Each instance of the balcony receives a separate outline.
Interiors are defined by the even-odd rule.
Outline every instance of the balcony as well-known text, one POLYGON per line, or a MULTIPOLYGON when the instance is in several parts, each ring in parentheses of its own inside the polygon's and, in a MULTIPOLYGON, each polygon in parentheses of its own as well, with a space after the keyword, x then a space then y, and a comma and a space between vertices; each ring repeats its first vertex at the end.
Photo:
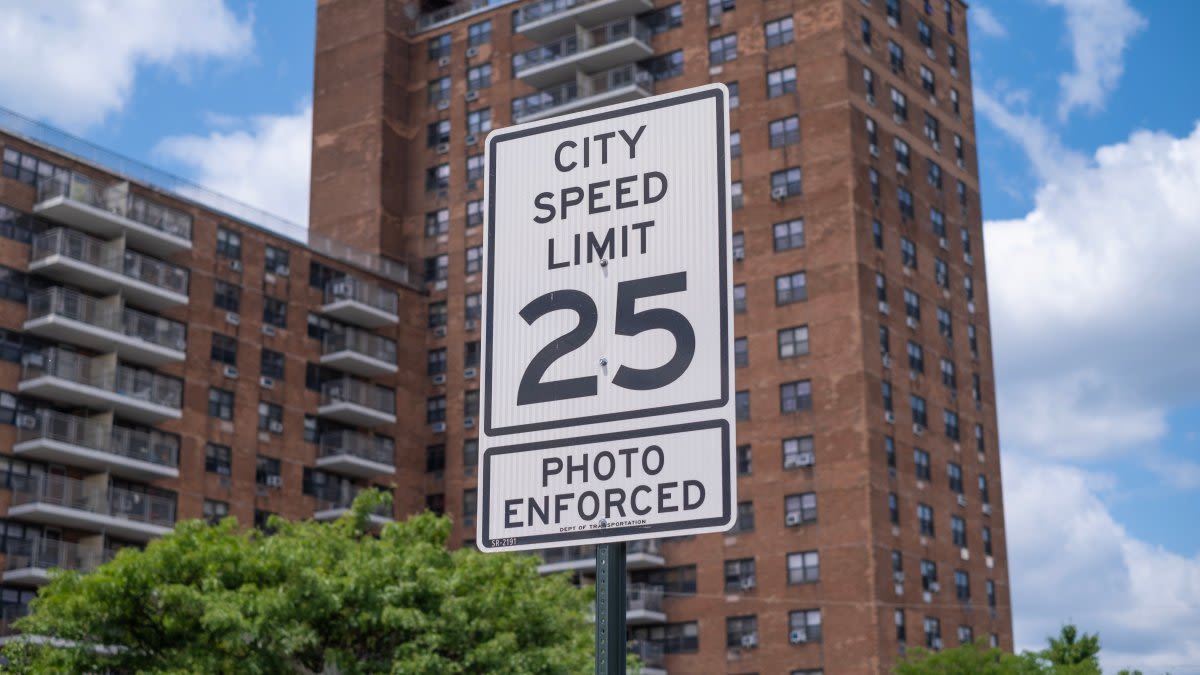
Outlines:
POLYGON ((119 297, 100 299, 58 286, 29 295, 28 317, 23 330, 32 334, 58 341, 81 345, 100 352, 114 351, 123 360, 156 367, 171 362, 182 362, 186 355, 186 328, 184 324, 124 307, 119 297))
POLYGON ((600 106, 636 100, 651 96, 654 90, 653 79, 649 71, 634 64, 628 64, 593 75, 587 75, 577 72, 572 80, 514 100, 514 122, 523 123, 600 106))
POLYGON ((638 657, 641 663, 640 675, 667 675, 664 665, 664 649, 662 644, 656 642, 636 641, 630 641, 627 647, 627 652, 638 657))
POLYGON ((10 541, 7 546, 3 579, 5 583, 28 585, 41 585, 49 582, 49 569, 64 569, 88 573, 112 558, 115 552, 96 546, 87 546, 54 539, 36 538, 29 540, 10 541))
POLYGON ((113 411, 118 415, 144 423, 157 423, 181 418, 183 381, 147 370, 118 364, 114 355, 92 358, 51 347, 40 352, 29 353, 23 356, 21 379, 17 387, 20 392, 66 404, 113 411))
POLYGON ((535 87, 543 87, 574 77, 576 70, 593 73, 644 59, 654 54, 650 43, 652 32, 649 27, 630 16, 595 28, 587 29, 574 28, 571 34, 518 54, 514 58, 515 76, 535 87))
POLYGON ((339 332, 327 331, 322 343, 321 365, 358 375, 367 377, 397 373, 397 349, 395 341, 364 331, 352 328, 347 328, 339 332))
POLYGON ((79 480, 56 475, 33 475, 13 478, 12 498, 7 517, 50 526, 71 528, 112 535, 125 539, 143 542, 169 533, 175 524, 175 501, 164 497, 139 493, 109 485, 102 474, 87 480, 79 480))
MULTIPOLYGON (((331 489, 322 494, 317 494, 317 504, 313 519, 323 522, 335 520, 350 511, 356 496, 360 492, 360 488, 346 485, 331 489)), ((377 525, 383 525, 394 520, 390 505, 381 505, 368 515, 368 522, 377 525)))
POLYGON ((631 584, 627 587, 626 619, 627 625, 640 625, 666 622, 666 615, 662 608, 663 592, 662 587, 645 584, 631 584))
MULTIPOLYGON (((594 545, 582 545, 551 549, 542 550, 543 564, 538 567, 539 574, 548 574, 569 571, 576 571, 586 575, 594 573, 596 565, 596 551, 594 545)), ((663 567, 666 563, 660 552, 660 541, 653 539, 626 542, 626 568, 632 570, 663 567)))
POLYGON ((340 474, 357 477, 368 477, 382 475, 391 475, 395 473, 395 448, 393 439, 347 430, 340 430, 323 433, 320 438, 316 467, 340 474))
POLYGON ((398 294, 393 290, 386 288, 380 284, 346 276, 327 283, 324 292, 322 312, 333 318, 367 328, 373 328, 398 323, 398 294))
POLYGON ((69 465, 129 478, 146 481, 167 478, 178 478, 179 439, 175 436, 155 431, 141 431, 50 410, 39 410, 33 413, 17 416, 18 429, 16 443, 12 448, 15 455, 49 462, 69 465))
POLYGON ((70 230, 59 228, 42 233, 33 239, 29 271, 105 295, 122 294, 127 301, 155 311, 188 303, 188 270, 123 248, 120 241, 107 242, 70 230))
POLYGON ((396 420, 395 409, 395 394, 394 390, 351 377, 347 377, 327 382, 322 387, 318 415, 330 419, 353 426, 371 427, 382 424, 394 424, 396 420))
POLYGON ((191 249, 192 221, 189 214, 162 205, 131 193, 128 183, 103 184, 80 174, 70 174, 69 176, 39 181, 34 213, 44 217, 108 239, 123 237, 133 247, 159 255, 166 255, 191 249))
POLYGON ((567 32, 576 25, 593 26, 653 10, 653 0, 542 0, 525 6, 516 12, 513 19, 515 32, 523 35, 536 42, 542 42, 567 32))

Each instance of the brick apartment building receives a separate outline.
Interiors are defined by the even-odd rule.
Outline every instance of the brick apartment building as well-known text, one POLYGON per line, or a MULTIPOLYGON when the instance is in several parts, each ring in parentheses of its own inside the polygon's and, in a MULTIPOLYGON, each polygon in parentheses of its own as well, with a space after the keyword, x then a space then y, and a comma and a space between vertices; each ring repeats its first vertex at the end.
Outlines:
MULTIPOLYGON (((276 222, 148 170, 19 123, 0 124, 4 163, 0 187, 0 461, 5 461, 3 617, 18 616, 51 565, 88 568, 122 545, 140 545, 182 518, 232 516, 260 524, 269 512, 295 518, 335 516, 365 484, 395 486, 395 518, 428 507, 454 516, 457 542, 474 541, 484 137, 495 128, 707 83, 725 82, 732 93, 739 492, 738 527, 731 532, 630 545, 629 642, 652 673, 883 673, 907 645, 948 646, 979 638, 1013 648, 965 7, 959 0, 565 0, 438 3, 392 0, 318 0, 311 221, 306 244, 271 232, 276 222)), ((571 571, 586 581, 595 565, 591 548, 545 551, 543 571, 571 571)))

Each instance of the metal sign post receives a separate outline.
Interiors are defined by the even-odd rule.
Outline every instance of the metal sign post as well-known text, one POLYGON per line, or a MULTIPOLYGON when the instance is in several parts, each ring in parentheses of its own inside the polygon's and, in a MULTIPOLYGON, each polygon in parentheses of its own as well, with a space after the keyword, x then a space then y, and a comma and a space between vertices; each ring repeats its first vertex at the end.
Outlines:
POLYGON ((626 544, 622 542, 597 545, 596 612, 596 675, 626 675, 626 544))

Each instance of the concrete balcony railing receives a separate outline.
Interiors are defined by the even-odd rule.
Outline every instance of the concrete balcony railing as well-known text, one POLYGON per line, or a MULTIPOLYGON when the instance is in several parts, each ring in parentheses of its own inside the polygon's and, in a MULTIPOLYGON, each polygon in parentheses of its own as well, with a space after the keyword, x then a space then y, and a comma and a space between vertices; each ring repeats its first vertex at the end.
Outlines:
MULTIPOLYGON (((351 510, 354 500, 362 489, 358 487, 347 485, 335 486, 316 495, 317 502, 314 519, 318 521, 328 521, 335 520, 351 510)), ((369 521, 378 526, 395 520, 390 506, 382 505, 372 511, 368 517, 369 521)))
POLYGON ((125 249, 120 240, 106 242, 69 229, 57 228, 40 234, 33 239, 29 271, 103 294, 121 294, 130 302, 156 310, 188 303, 189 274, 187 269, 125 249))
POLYGON ((574 25, 590 27, 634 15, 654 9, 652 0, 542 0, 521 7, 513 16, 514 31, 527 37, 536 42, 542 42, 567 32, 574 25))
POLYGON ((160 255, 191 249, 192 221, 190 214, 166 206, 132 193, 128 182, 102 183, 79 173, 38 181, 37 200, 33 211, 40 215, 107 238, 125 237, 131 245, 160 255))
POLYGON ((186 355, 186 326, 181 323, 125 307, 119 297, 100 299, 60 287, 54 287, 31 294, 28 300, 28 317, 24 327, 27 332, 59 341, 81 345, 102 352, 114 351, 124 360, 155 366, 170 362, 182 362, 186 355))
POLYGON ((93 570, 113 557, 114 551, 96 546, 87 546, 55 539, 35 538, 30 540, 10 541, 7 546, 3 579, 6 583, 42 585, 49 580, 48 571, 52 569, 62 569, 86 572, 93 570))
POLYGON ((151 480, 178 477, 179 438, 173 435, 151 430, 146 431, 111 425, 105 422, 43 409, 30 414, 19 414, 17 438, 13 450, 14 454, 47 462, 63 464, 140 480, 151 480))
POLYGON ((631 16, 593 28, 587 29, 576 28, 571 34, 515 55, 513 61, 515 75, 532 86, 543 87, 573 76, 576 69, 591 73, 642 60, 654 54, 650 44, 652 33, 649 27, 631 16))
POLYGON ((183 383, 180 379, 160 374, 153 371, 119 364, 113 355, 92 358, 56 348, 49 348, 42 351, 25 354, 22 360, 22 373, 18 388, 21 392, 71 405, 83 406, 99 410, 111 410, 119 415, 145 423, 155 423, 180 418, 182 414, 183 383))
POLYGON ((399 322, 398 311, 399 297, 397 292, 380 284, 347 276, 327 282, 324 292, 322 312, 330 317, 368 328, 374 328, 399 322))
POLYGON ((600 106, 635 100, 652 96, 654 89, 653 77, 649 71, 635 64, 627 64, 592 75, 586 75, 578 71, 570 81, 544 89, 532 95, 514 99, 513 113, 515 122, 522 123, 600 106))
POLYGON ((316 467, 340 474, 361 477, 395 474, 395 444, 391 438, 376 436, 349 430, 339 430, 323 433, 320 438, 316 467))
MULTIPOLYGON (((539 566, 538 571, 543 574, 567 571, 577 571, 583 573, 594 572, 596 564, 596 549, 594 545, 581 545, 541 550, 543 564, 539 566)), ((626 550, 626 559, 627 569, 644 569, 662 567, 666 563, 660 551, 660 541, 655 539, 627 541, 626 550)))
POLYGON ((7 517, 57 527, 64 527, 109 534, 137 541, 145 541, 166 534, 173 528, 176 518, 175 500, 111 486, 102 474, 86 480, 79 480, 57 475, 13 476, 12 499, 7 517))
POLYGON ((384 424, 393 424, 396 420, 396 399, 394 390, 352 377, 346 377, 322 384, 318 415, 349 425, 368 427, 384 424))
POLYGON ((626 620, 629 625, 636 625, 656 623, 662 623, 666 621, 666 615, 663 609, 663 590, 661 586, 642 584, 630 584, 627 588, 626 620))
POLYGON ((348 327, 338 332, 331 331, 327 332, 322 342, 321 364, 339 370, 366 377, 395 373, 397 369, 397 347, 395 341, 363 330, 348 327))

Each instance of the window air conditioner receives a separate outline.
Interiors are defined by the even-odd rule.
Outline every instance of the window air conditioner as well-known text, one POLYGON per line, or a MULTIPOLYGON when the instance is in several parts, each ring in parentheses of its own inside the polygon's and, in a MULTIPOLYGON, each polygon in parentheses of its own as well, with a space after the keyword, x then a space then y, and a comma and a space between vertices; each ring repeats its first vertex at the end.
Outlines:
POLYGON ((918 423, 914 423, 912 428, 915 435, 920 435, 924 432, 925 428, 922 424, 918 423))
POLYGON ((893 28, 898 28, 898 23, 895 17, 891 16, 887 16, 887 21, 888 25, 893 28))
POLYGON ((894 412, 889 410, 890 411, 885 411, 885 420, 889 425, 895 422, 894 412))
POLYGON ((882 366, 885 368, 890 368, 892 364, 891 356, 888 354, 883 354, 882 359, 882 366))
POLYGON ((874 157, 879 157, 879 151, 878 147, 874 142, 869 145, 869 153, 874 157))
POLYGON ((936 60, 936 53, 932 47, 926 47, 926 51, 927 57, 933 60, 936 60))
POLYGON ((897 161, 896 166, 896 170, 899 174, 903 175, 907 175, 909 171, 908 167, 902 162, 897 161))
POLYGON ((478 142, 478 138, 476 134, 471 134, 466 137, 466 143, 469 145, 473 145, 478 142))
POLYGON ((449 56, 444 56, 438 59, 438 63, 439 67, 445 67, 449 65, 451 60, 449 56))
POLYGON ((879 301, 879 309, 880 313, 884 314, 888 314, 890 310, 889 304, 885 301, 879 301))
POLYGON ((467 92, 465 98, 468 102, 477 100, 479 96, 479 92, 474 90, 467 92))
POLYGON ((944 250, 948 250, 948 243, 946 237, 940 237, 938 242, 940 247, 944 250))
POLYGON ((940 591, 940 583, 935 581, 929 583, 929 591, 932 593, 936 593, 940 591))
POLYGON ((227 312, 225 319, 227 323, 235 326, 240 324, 240 317, 237 313, 233 312, 227 312))
POLYGON ((957 504, 961 507, 967 506, 967 500, 964 494, 959 493, 956 497, 957 504))
POLYGON ((793 512, 785 514, 785 525, 790 526, 795 526, 800 525, 802 521, 800 513, 793 512))
POLYGON ((437 106, 437 110, 444 111, 448 109, 450 105, 450 101, 447 99, 443 99, 438 101, 437 106))
POLYGON ((445 373, 440 373, 432 376, 432 383, 435 385, 442 385, 446 384, 447 379, 445 373))
POLYGON ((434 327, 433 332, 435 336, 440 337, 445 337, 447 334, 447 327, 443 325, 434 327))
POLYGON ((478 54, 478 47, 469 47, 466 51, 466 58, 475 58, 478 54))
POLYGON ((815 461, 814 454, 811 452, 801 452, 797 457, 799 466, 804 467, 810 467, 814 465, 815 461))
POLYGON ((787 192, 786 188, 782 187, 777 187, 772 189, 771 195, 771 199, 775 201, 781 201, 787 197, 787 192))
POLYGON ((464 322, 464 329, 468 331, 473 331, 478 328, 478 324, 477 320, 473 319, 469 319, 464 322))
POLYGON ((939 141, 933 141, 932 145, 935 152, 940 153, 941 151, 941 146, 939 141))
POLYGON ((972 300, 967 303, 967 308, 969 313, 975 313, 976 309, 975 304, 972 300))
POLYGON ((742 590, 750 590, 756 588, 756 578, 752 575, 741 578, 739 585, 742 590))
POLYGON ((720 26, 721 22, 721 12, 710 12, 708 19, 708 25, 711 27, 716 27, 720 26))
POLYGON ((743 250, 737 250, 733 252, 733 259, 736 261, 740 261, 744 260, 745 254, 743 250))
POLYGON ((758 643, 757 633, 752 632, 744 635, 741 638, 741 644, 743 648, 753 648, 757 647, 758 643))
POLYGON ((799 468, 801 466, 800 461, 798 455, 789 455, 784 457, 784 468, 787 469, 799 468))
POLYGON ((286 266, 277 266, 275 272, 277 276, 285 277, 289 276, 289 268, 286 266))
POLYGON ((464 420, 464 428, 471 429, 475 427, 475 419, 472 417, 465 417, 464 420))
POLYGON ((273 389, 274 385, 274 381, 271 377, 265 376, 260 376, 260 387, 267 389, 273 389))
POLYGON ((472 379, 478 376, 477 369, 473 367, 469 367, 464 369, 464 377, 467 379, 472 379))
POLYGON ((446 430, 446 422, 435 422, 431 425, 433 433, 444 433, 446 430))
POLYGON ((874 94, 868 93, 866 95, 866 100, 869 105, 875 105, 876 101, 874 94))
POLYGON ((933 638, 932 643, 932 648, 936 650, 942 649, 943 643, 941 638, 933 638))
POLYGON ((274 488, 281 488, 283 483, 282 482, 282 477, 278 475, 268 475, 266 478, 266 486, 274 488))
POLYGON ((992 508, 990 503, 984 503, 982 506, 982 512, 986 515, 990 515, 992 512, 992 508))
POLYGON ((27 429, 34 429, 37 425, 37 419, 34 415, 22 414, 17 417, 17 424, 20 428, 27 429))
POLYGON ((893 576, 895 583, 904 583, 904 572, 901 570, 897 570, 893 572, 893 576))
POLYGON ((905 118, 899 113, 893 113, 893 121, 897 124, 903 125, 905 122, 905 118))
POLYGON ((229 268, 236 272, 240 272, 242 269, 242 264, 240 260, 234 259, 229 261, 229 268))
POLYGON ((444 154, 448 153, 449 149, 449 143, 441 143, 436 146, 436 150, 437 154, 444 154))
POLYGON ((267 336, 275 336, 276 332, 275 326, 268 324, 262 325, 262 333, 267 336))
POLYGON ((223 372, 224 377, 229 378, 237 378, 238 374, 237 367, 228 365, 224 367, 223 372))
POLYGON ((797 630, 795 630, 790 632, 789 639, 790 643, 794 645, 797 644, 802 644, 806 641, 804 632, 797 630))
POLYGON ((917 326, 917 319, 912 316, 906 316, 906 326, 914 330, 917 326))

